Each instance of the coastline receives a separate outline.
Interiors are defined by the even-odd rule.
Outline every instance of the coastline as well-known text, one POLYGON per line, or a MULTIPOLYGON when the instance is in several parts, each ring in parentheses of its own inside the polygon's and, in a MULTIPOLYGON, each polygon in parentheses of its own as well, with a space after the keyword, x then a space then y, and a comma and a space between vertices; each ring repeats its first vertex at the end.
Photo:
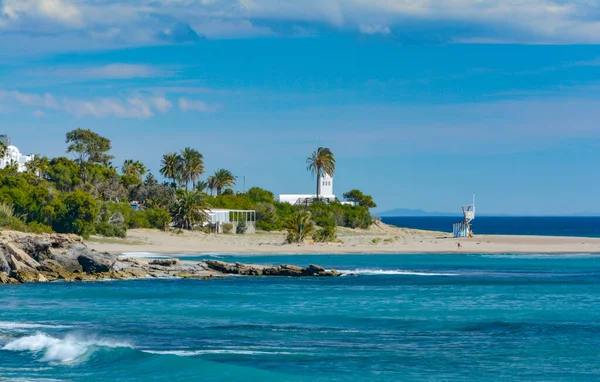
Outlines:
POLYGON ((538 254, 600 254, 600 238, 504 235, 477 235, 472 239, 465 238, 455 239, 448 233, 425 231, 401 228, 380 224, 367 230, 349 229, 340 229, 339 236, 340 243, 322 243, 295 245, 284 243, 282 232, 269 233, 261 232, 254 235, 226 235, 206 234, 198 232, 171 233, 144 229, 130 230, 126 239, 92 238, 85 243, 92 249, 113 254, 140 253, 191 256, 210 253, 240 255, 280 255, 389 254, 538 254))

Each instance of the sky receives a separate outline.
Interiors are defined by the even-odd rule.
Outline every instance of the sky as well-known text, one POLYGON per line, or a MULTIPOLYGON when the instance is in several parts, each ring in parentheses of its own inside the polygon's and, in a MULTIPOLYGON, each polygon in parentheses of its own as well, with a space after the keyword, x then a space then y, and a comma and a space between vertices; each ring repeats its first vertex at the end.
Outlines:
POLYGON ((486 214, 553 215, 600 211, 598 164, 600 159, 600 0, 73 0, 0 0, 0 133, 8 134, 21 152, 57 156, 66 155, 65 133, 76 128, 88 128, 111 139, 116 166, 126 159, 140 159, 157 175, 162 155, 190 145, 204 154, 207 173, 223 167, 246 179, 246 187, 259 186, 280 193, 313 193, 315 183, 304 161, 318 146, 330 147, 338 159, 333 189, 339 197, 355 187, 374 197, 380 211, 401 207, 458 213, 476 191, 479 211, 486 214))

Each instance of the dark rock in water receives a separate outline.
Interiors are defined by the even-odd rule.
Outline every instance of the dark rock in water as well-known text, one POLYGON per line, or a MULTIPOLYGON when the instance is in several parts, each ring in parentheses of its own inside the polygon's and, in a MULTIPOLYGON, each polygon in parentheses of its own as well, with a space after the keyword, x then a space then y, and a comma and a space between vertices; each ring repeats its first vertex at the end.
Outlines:
POLYGON ((214 260, 205 260, 204 263, 207 268, 226 274, 230 274, 254 276, 276 276, 299 277, 330 276, 340 276, 335 270, 327 271, 322 267, 314 265, 311 265, 307 268, 300 267, 295 265, 265 266, 257 265, 250 265, 238 263, 233 264, 214 260))
POLYGON ((113 266, 116 261, 116 256, 105 253, 96 252, 89 250, 85 251, 81 251, 77 258, 77 260, 83 269, 84 272, 88 274, 97 273, 106 273, 111 271, 113 266))
POLYGON ((156 265, 170 267, 168 266, 173 266, 179 263, 179 260, 177 259, 157 259, 149 262, 150 265, 156 265))

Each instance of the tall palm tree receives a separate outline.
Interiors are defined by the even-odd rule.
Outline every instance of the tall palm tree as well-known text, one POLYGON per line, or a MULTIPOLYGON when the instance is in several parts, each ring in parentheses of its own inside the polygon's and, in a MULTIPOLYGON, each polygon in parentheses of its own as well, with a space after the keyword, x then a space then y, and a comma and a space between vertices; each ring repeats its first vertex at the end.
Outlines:
POLYGON ((217 196, 221 195, 223 188, 234 186, 236 183, 236 178, 229 170, 221 169, 215 171, 214 175, 210 176, 208 181, 211 189, 215 189, 217 192, 217 196))
POLYGON ((336 168, 336 163, 334 155, 330 149, 328 148, 319 147, 311 156, 307 158, 306 162, 308 171, 312 172, 312 174, 316 176, 317 181, 316 194, 318 200, 320 198, 321 184, 321 178, 325 175, 333 176, 336 168))
POLYGON ((175 182, 179 184, 181 180, 182 164, 183 159, 179 154, 175 153, 168 153, 163 156, 162 162, 162 166, 160 172, 164 177, 175 182))
POLYGON ((147 172, 147 168, 141 162, 137 161, 129 160, 125 160, 122 167, 122 171, 123 175, 131 176, 135 178, 141 182, 143 177, 147 172))
POLYGON ((192 191, 181 189, 176 192, 176 200, 173 209, 172 216, 175 227, 190 230, 199 224, 206 222, 208 220, 208 216, 207 212, 210 208, 205 198, 204 194, 196 190, 192 191))
POLYGON ((190 182, 195 188, 195 183, 204 172, 204 168, 203 155, 196 150, 189 147, 184 148, 186 149, 181 150, 182 178, 185 181, 186 187, 188 190, 190 182))

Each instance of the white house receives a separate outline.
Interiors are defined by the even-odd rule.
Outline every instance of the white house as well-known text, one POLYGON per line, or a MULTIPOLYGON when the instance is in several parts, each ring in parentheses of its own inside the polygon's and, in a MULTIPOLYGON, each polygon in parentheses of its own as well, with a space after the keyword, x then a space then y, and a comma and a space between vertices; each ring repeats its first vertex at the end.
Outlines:
MULTIPOLYGON (((336 200, 336 197, 333 191, 333 178, 326 174, 320 178, 319 185, 319 197, 322 199, 326 199, 332 202, 336 200)), ((281 194, 278 201, 293 204, 310 204, 315 197, 318 197, 314 194, 281 194)))
POLYGON ((19 172, 25 172, 27 169, 27 163, 33 160, 35 156, 33 155, 22 155, 16 146, 8 145, 6 155, 2 158, 0 158, 0 169, 3 169, 12 164, 16 164, 19 172))

